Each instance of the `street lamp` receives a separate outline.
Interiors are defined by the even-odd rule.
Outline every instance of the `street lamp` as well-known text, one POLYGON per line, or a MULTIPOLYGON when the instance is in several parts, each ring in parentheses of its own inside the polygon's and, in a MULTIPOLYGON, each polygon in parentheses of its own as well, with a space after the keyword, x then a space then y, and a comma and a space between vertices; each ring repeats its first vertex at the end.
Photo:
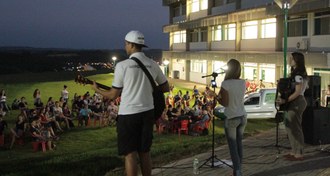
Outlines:
POLYGON ((168 76, 168 67, 169 61, 168 60, 164 60, 163 63, 165 66, 164 70, 165 68, 164 72, 165 70, 165 75, 168 76))
POLYGON ((117 59, 117 57, 115 56, 112 57, 113 63, 113 67, 115 67, 115 63, 117 59))
POLYGON ((294 6, 297 2, 299 0, 274 0, 277 5, 282 9, 283 9, 284 13, 284 46, 283 50, 284 54, 284 78, 286 78, 287 74, 287 32, 288 26, 287 22, 288 18, 288 10, 294 6))

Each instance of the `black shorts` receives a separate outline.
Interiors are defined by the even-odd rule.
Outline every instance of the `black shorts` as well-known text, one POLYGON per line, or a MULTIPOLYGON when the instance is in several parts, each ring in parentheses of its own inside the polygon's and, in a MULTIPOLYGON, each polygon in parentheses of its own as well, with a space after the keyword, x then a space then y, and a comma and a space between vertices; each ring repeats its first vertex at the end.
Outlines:
POLYGON ((150 110, 136 114, 126 115, 118 115, 117 128, 118 151, 119 155, 126 155, 133 152, 149 152, 152 144, 153 135, 154 115, 154 110, 150 110))

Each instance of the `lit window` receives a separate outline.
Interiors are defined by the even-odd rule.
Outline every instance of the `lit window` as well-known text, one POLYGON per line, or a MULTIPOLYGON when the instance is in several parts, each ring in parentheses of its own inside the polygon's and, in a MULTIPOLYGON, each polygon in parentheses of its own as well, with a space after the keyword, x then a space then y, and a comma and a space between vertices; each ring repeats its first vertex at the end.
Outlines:
POLYGON ((222 39, 222 29, 221 25, 217 25, 219 26, 213 26, 212 29, 212 41, 221 41, 222 39))
POLYGON ((258 37, 258 21, 250 21, 242 23, 242 39, 257 39, 258 37))
POLYGON ((208 0, 201 0, 201 9, 199 10, 204 10, 208 9, 208 0))
POLYGON ((261 38, 275 38, 276 36, 276 18, 271 18, 269 19, 265 19, 261 21, 261 38))
POLYGON ((199 0, 192 0, 191 4, 192 12, 196 12, 199 11, 199 0))
POLYGON ((236 24, 227 24, 229 25, 225 25, 225 40, 235 40, 236 38, 236 24))
POLYGON ((184 30, 182 31, 178 31, 174 32, 173 37, 173 43, 185 43, 186 41, 186 31, 184 30))
POLYGON ((206 60, 192 60, 191 63, 191 72, 206 73, 207 64, 206 60))
POLYGON ((191 0, 191 12, 197 12, 201 10, 206 10, 208 7, 208 0, 191 0))

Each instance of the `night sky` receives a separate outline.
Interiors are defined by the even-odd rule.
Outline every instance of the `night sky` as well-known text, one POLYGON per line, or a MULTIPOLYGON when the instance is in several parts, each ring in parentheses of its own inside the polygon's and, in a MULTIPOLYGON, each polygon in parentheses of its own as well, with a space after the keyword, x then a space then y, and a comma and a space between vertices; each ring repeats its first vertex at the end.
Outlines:
POLYGON ((124 38, 127 32, 131 30, 140 30, 145 36, 146 44, 151 48, 164 49, 168 49, 168 34, 162 33, 162 26, 168 24, 168 7, 162 5, 162 0, 0 0, 0 47, 9 46, 48 48, 92 49, 124 49, 124 38))

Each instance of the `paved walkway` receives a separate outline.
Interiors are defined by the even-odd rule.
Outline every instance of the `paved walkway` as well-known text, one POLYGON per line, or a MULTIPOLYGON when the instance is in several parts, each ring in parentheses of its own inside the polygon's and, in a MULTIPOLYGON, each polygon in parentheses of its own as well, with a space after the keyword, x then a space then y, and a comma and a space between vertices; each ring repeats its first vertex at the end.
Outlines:
MULTIPOLYGON (((255 136, 249 137, 243 140, 244 149, 243 166, 243 175, 246 176, 330 176, 330 145, 310 145, 306 144, 305 149, 305 156, 303 161, 288 161, 284 159, 283 155, 289 153, 289 145, 286 133, 284 129, 279 129, 278 144, 276 148, 276 128, 259 134, 255 136)), ((206 162, 208 162, 200 168, 200 176, 212 176, 214 175, 225 176, 233 174, 231 168, 222 163, 231 164, 228 147, 224 145, 215 148, 215 157, 212 157, 212 149, 208 152, 200 154, 196 156, 199 160, 201 165, 206 162), (214 159, 214 167, 210 166, 212 162, 206 160, 212 158, 214 159)), ((192 162, 195 157, 191 157, 181 160, 179 160, 164 166, 161 168, 153 170, 152 175, 159 176, 187 176, 192 175, 192 162)))
MULTIPOLYGON (((288 161, 283 158, 283 155, 289 153, 289 145, 286 133, 283 127, 279 129, 277 147, 276 146, 276 127, 270 130, 251 137, 248 137, 243 140, 244 149, 243 166, 243 175, 246 176, 330 176, 330 144, 319 146, 321 145, 310 145, 306 144, 305 149, 305 160, 301 161, 288 161)), ((199 175, 204 176, 213 176, 217 175, 222 176, 232 175, 231 167, 226 166, 231 164, 229 153, 227 145, 222 146, 216 146, 214 150, 215 154, 212 158, 212 148, 209 152, 199 154, 196 156, 199 160, 201 166, 199 175), (212 159, 213 158, 213 167, 211 167, 212 159)), ((152 171, 152 175, 159 176, 186 176, 193 175, 192 170, 192 162, 194 157, 179 160, 152 171)), ((185 87, 192 89, 195 84, 199 90, 205 90, 205 85, 185 81, 176 79, 169 79, 170 84, 173 83, 174 85, 179 84, 185 87)))

